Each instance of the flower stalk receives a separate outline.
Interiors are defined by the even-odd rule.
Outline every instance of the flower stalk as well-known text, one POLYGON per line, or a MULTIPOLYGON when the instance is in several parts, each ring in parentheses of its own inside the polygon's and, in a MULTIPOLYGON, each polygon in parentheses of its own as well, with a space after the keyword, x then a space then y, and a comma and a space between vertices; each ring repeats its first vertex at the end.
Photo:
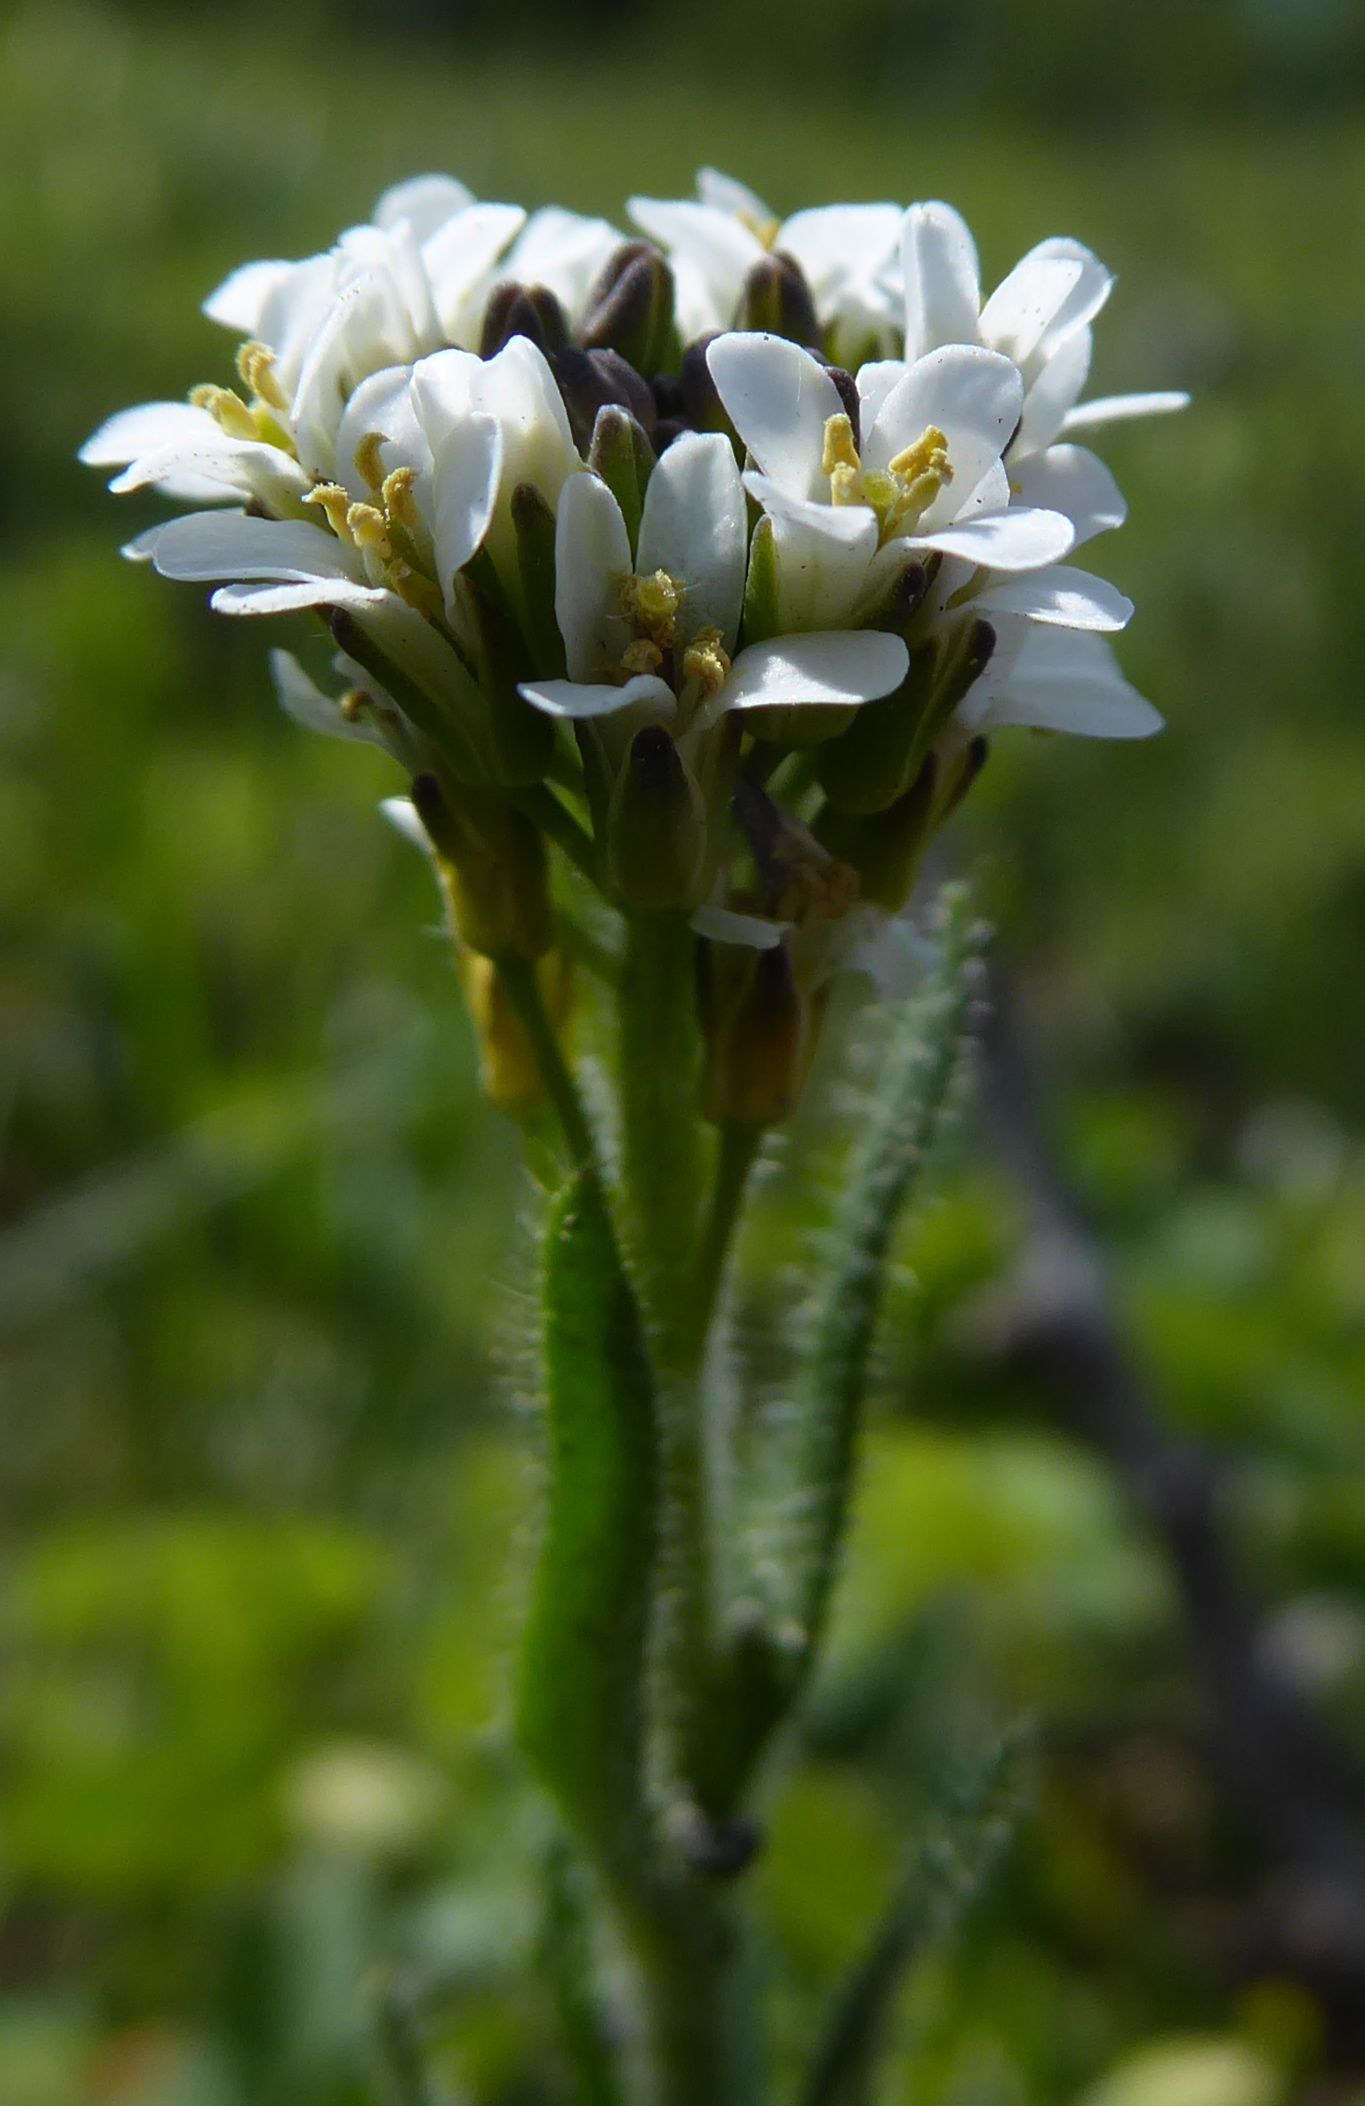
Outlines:
POLYGON ((985 296, 971 233, 946 204, 835 205, 779 218, 746 186, 706 169, 693 200, 632 199, 632 237, 601 220, 480 201, 449 176, 402 183, 323 255, 234 271, 206 305, 241 341, 235 380, 112 416, 83 450, 121 492, 148 488, 189 507, 125 550, 169 578, 213 585, 213 608, 232 618, 320 614, 331 662, 271 655, 280 703, 298 723, 389 755, 410 787, 385 810, 433 863, 491 1098, 531 1128, 549 1112, 569 1174, 548 1202, 539 1326, 547 1502, 517 1691, 519 1742, 563 1829, 549 1904, 564 1903, 564 1864, 583 1866, 634 1972, 629 2008, 601 2027, 570 1984, 565 2047, 591 2097, 619 2040, 615 2093, 635 2106, 760 2106, 766 2083, 763 2017, 742 1875, 762 1839, 748 1807, 757 1774, 816 1661, 847 1529, 876 1326, 896 1232, 955 1097, 973 999, 971 924, 961 901, 928 915, 919 878, 928 846, 971 791, 996 733, 1014 725, 1124 740, 1149 735, 1161 720, 1120 674, 1111 644, 1133 609, 1072 556, 1124 518, 1123 498, 1087 440, 1109 420, 1181 407, 1175 394, 1080 401, 1111 274, 1077 241, 1044 240, 985 296), (765 1134, 798 1115, 845 979, 882 1006, 882 1074, 847 1140, 840 1202, 773 1348, 786 1370, 776 1413, 732 1391, 723 1342, 752 1172, 765 1134), (605 1051, 614 1089, 583 1088, 583 1059, 605 1051), (575 960, 596 988, 575 1002, 575 960))

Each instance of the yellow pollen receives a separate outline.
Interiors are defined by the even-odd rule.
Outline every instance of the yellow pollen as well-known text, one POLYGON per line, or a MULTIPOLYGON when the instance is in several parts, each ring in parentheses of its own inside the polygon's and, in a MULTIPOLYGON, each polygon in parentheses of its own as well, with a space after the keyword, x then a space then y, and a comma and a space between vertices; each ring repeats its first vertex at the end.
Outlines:
POLYGON ((648 576, 634 576, 626 579, 622 589, 623 609, 651 639, 663 646, 671 643, 673 627, 683 596, 682 587, 666 572, 661 569, 648 576))
POLYGON ((713 628, 702 630, 684 652, 682 668, 684 682, 697 681, 705 695, 714 695, 723 685, 730 671, 731 661, 723 646, 721 632, 713 628))
POLYGON ((413 493, 418 471, 409 464, 394 469, 382 482, 381 502, 390 524, 399 526, 411 532, 420 529, 421 521, 413 493))
POLYGON ((629 644, 621 654, 620 666, 628 675, 653 674, 657 672, 662 660, 662 652, 658 645, 646 638, 639 638, 629 644))
POLYGON ((283 411, 288 409, 288 399, 275 373, 276 353, 267 345, 255 339, 242 344, 237 354, 236 365, 239 376, 254 398, 272 410, 283 411))
POLYGON ((189 397, 191 405, 209 412, 224 432, 233 437, 253 440, 259 437, 258 428, 246 403, 232 390, 210 383, 193 388, 189 397))
POLYGON ((902 484, 901 510, 925 509, 952 478, 953 472, 949 462, 947 437, 938 427, 929 427, 915 443, 893 458, 888 472, 902 484))
POLYGON ((302 501, 306 504, 318 506, 323 512, 337 537, 349 545, 355 545, 355 538, 348 515, 352 507, 350 495, 340 484, 322 482, 309 492, 302 501))
POLYGON ((380 450, 385 441, 385 434, 374 431, 365 434, 355 448, 355 465, 362 479, 372 490, 379 491, 385 480, 385 473, 381 457, 380 450))
POLYGON ((384 559, 392 554, 387 520, 383 511, 377 507, 366 503, 352 503, 346 514, 346 525, 356 548, 376 551, 384 559))

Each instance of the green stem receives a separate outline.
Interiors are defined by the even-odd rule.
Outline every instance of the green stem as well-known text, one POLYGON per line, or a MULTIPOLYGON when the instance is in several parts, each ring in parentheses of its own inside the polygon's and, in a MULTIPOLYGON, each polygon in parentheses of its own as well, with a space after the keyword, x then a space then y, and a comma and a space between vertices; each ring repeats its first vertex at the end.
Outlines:
POLYGON ((762 1137, 762 1128, 730 1122, 720 1128, 713 1186, 695 1267, 692 1303, 694 1335, 698 1352, 704 1356, 719 1299, 721 1285, 749 1177, 762 1137))
POLYGON ((589 833, 546 784, 542 783, 516 793, 514 800, 518 808, 551 838, 580 872, 596 884, 598 861, 596 847, 589 833))
POLYGON ((561 1051, 560 1044, 543 999, 534 961, 520 956, 505 956, 495 961, 498 978, 513 1011, 526 1034, 547 1095, 559 1121, 569 1152, 576 1166, 592 1169, 600 1177, 597 1147, 579 1091, 561 1051))

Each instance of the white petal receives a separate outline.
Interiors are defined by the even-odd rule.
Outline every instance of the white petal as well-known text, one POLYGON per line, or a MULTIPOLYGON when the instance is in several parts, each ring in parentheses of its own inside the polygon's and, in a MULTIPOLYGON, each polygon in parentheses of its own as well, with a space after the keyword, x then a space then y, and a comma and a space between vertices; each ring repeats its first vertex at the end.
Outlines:
POLYGON ((723 324, 733 320, 749 272, 766 254, 756 234, 729 212, 690 200, 671 201, 635 196, 628 201, 629 216, 655 243, 686 258, 701 273, 714 304, 717 319, 723 324))
POLYGON ((773 921, 717 906, 704 904, 695 910, 689 923, 693 932, 711 941, 760 950, 776 949, 791 924, 773 921))
POLYGON ((1095 454, 1081 447, 1062 443, 1011 466, 1011 485, 1020 504, 1063 513, 1074 525, 1074 546, 1078 547, 1100 533, 1121 526, 1127 516, 1127 505, 1110 470, 1095 454))
POLYGON ((503 274, 522 283, 542 285, 555 294, 575 321, 591 286, 608 258, 627 238, 603 218, 589 217, 554 206, 543 207, 532 214, 503 263, 503 274))
POLYGON ((867 361, 859 368, 856 378, 860 404, 861 429, 865 434, 871 430, 882 407, 897 382, 904 378, 908 368, 904 361, 896 359, 867 361))
POLYGON ((984 721, 990 727, 1016 725, 1096 737, 1139 738, 1152 735, 1163 726, 1159 712, 1124 679, 1107 644, 1100 637, 1034 630, 992 702, 984 721))
POLYGON ((981 338, 1015 359, 1021 366, 1056 347, 1070 331, 1090 321, 1104 303, 1113 284, 1112 275, 1083 244, 1064 238, 1055 238, 1036 245, 1009 274, 987 302, 981 317, 981 338))
POLYGON ((766 707, 815 706, 846 706, 872 700, 891 692, 905 678, 909 656, 902 639, 884 632, 866 630, 813 633, 785 637, 750 646, 736 658, 723 688, 705 704, 698 721, 710 724, 726 711, 766 707))
POLYGON ((703 166, 697 173, 696 188, 699 201, 712 209, 727 213, 755 228, 775 225, 777 217, 765 202, 749 187, 710 166, 703 166))
POLYGON ((471 298, 481 305, 483 291, 499 259, 523 228, 527 216, 521 207, 497 203, 472 204, 446 221, 422 245, 422 262, 431 285, 436 313, 446 333, 457 341, 471 330, 476 318, 470 310, 471 298))
POLYGON ((141 532, 122 546, 119 552, 124 559, 138 563, 148 562, 152 560, 157 542, 168 526, 174 522, 163 521, 141 532))
POLYGON ((1022 416, 1011 449, 1011 459, 1015 461, 1042 450, 1057 439, 1088 377, 1093 345, 1092 331, 1087 325, 1070 333, 1044 363, 1027 391, 1022 416))
POLYGON ((434 861, 433 845, 410 798, 395 796, 380 801, 380 812, 405 840, 420 850, 430 861, 434 861))
POLYGON ((479 363, 472 390, 471 405, 496 417, 503 431, 505 484, 509 492, 522 482, 532 483, 553 508, 566 478, 581 466, 560 393, 543 353, 525 337, 516 336, 490 361, 479 363))
POLYGON ((121 467, 149 453, 169 446, 201 444, 221 432, 210 412, 183 402, 150 402, 118 412, 101 425, 82 446, 77 457, 84 465, 121 467))
POLYGON ((585 471, 570 478, 562 493, 556 529, 555 609, 571 681, 599 681, 618 660, 628 640, 620 590, 633 569, 628 533, 619 504, 607 485, 593 473, 585 471))
POLYGON ((454 613, 453 582, 482 544, 492 519, 502 471, 503 444, 500 426, 492 417, 476 413, 453 428, 437 448, 432 471, 431 523, 438 580, 446 599, 447 614, 454 613))
POLYGON ((235 616, 262 616, 320 607, 345 606, 356 612, 371 614, 383 607, 392 596, 384 588, 368 587, 346 578, 322 577, 280 584, 236 582, 218 587, 209 601, 214 612, 235 616))
POLYGON ((203 303, 203 312, 212 320, 250 336, 259 335, 270 298, 299 266, 283 259, 249 262, 231 273, 203 303))
POLYGON ((925 514, 926 526, 946 525, 961 512, 986 473, 999 458, 1017 426, 1022 406, 1024 385, 1010 360, 975 346, 949 345, 929 353, 912 365, 887 395, 871 431, 864 436, 863 457, 869 467, 882 470, 905 448, 915 444, 929 428, 941 429, 946 438, 952 478, 925 514))
POLYGON ((1023 615, 1035 622, 1081 630, 1113 633, 1125 627, 1133 614, 1133 603, 1108 582, 1070 566, 1056 565, 987 588, 973 597, 973 610, 988 614, 995 612, 1023 615))
POLYGON ((191 490, 204 489, 210 493, 210 501, 257 496, 286 510, 307 494, 310 481, 289 454, 263 442, 235 438, 214 426, 213 435, 192 446, 177 442, 140 457, 110 483, 110 490, 119 495, 152 485, 168 496, 183 497, 191 490))
POLYGON ((154 565, 162 575, 179 580, 260 579, 291 581, 344 578, 364 583, 361 556, 320 525, 315 527, 305 522, 264 520, 238 512, 195 513, 168 523, 158 536, 153 553, 154 565))
POLYGON ((901 545, 914 549, 935 549, 945 554, 959 556, 981 566, 1006 571, 1026 571, 1055 563, 1069 552, 1075 539, 1071 521, 1059 512, 1018 507, 1008 511, 982 515, 924 534, 905 537, 901 545))
POLYGON ((1183 410, 1189 406, 1191 398, 1187 392, 1175 390, 1128 394, 1095 399, 1072 408, 1065 419, 1063 430, 1067 432, 1095 427, 1155 414, 1167 414, 1183 410))
POLYGON ((582 721, 602 717, 639 704, 647 705, 666 720, 676 713, 676 700, 665 682, 653 675, 638 675, 621 685, 556 680, 521 684, 519 692, 525 699, 552 716, 582 721))
POLYGON ((401 220, 406 221, 418 242, 423 242, 450 218, 473 203, 473 195, 464 184, 447 175, 435 173, 408 179, 387 189, 378 200, 373 215, 374 224, 386 230, 401 220))
POLYGON ((824 206, 800 211, 781 224, 774 246, 789 255, 800 265, 821 312, 838 304, 850 292, 867 289, 896 250, 902 216, 899 208, 888 203, 824 206))
POLYGON ((411 378, 420 368, 405 365, 385 368, 365 379, 348 399, 336 432, 334 475, 358 501, 372 501, 375 494, 355 464, 360 443, 374 433, 381 437, 380 461, 385 474, 400 466, 430 469, 430 451, 417 420, 411 378))
POLYGON ((679 617, 677 646, 681 652, 701 628, 718 629, 726 650, 732 650, 739 623, 745 577, 747 518, 744 491, 731 444, 723 434, 685 433, 666 449, 651 475, 644 502, 636 562, 641 576, 662 569, 685 586, 685 600, 679 617))
POLYGON ((844 408, 830 375, 810 353, 783 338, 759 332, 723 334, 708 346, 707 363, 727 414, 765 476, 798 499, 823 495, 821 467, 826 422, 844 408))
POLYGON ((937 201, 913 205, 905 215, 900 242, 905 295, 906 359, 913 360, 944 343, 976 344, 978 338, 981 296, 977 248, 965 221, 949 205, 937 201))
POLYGON ((342 713, 336 698, 318 687, 293 654, 276 648, 269 655, 270 669, 280 704, 290 718, 305 728, 336 739, 371 743, 382 747, 384 742, 365 712, 353 720, 342 713))

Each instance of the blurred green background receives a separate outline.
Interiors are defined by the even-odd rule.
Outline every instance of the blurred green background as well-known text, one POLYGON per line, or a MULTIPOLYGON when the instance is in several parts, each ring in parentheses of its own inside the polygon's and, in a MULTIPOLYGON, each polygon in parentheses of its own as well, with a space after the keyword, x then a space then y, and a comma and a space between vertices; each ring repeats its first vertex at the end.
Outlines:
MULTIPOLYGON (((1365 765, 1365 12, 1348 0, 1050 0, 1042 7, 791 0, 780 21, 758 0, 644 8, 306 5, 202 10, 12 0, 0 26, 0 360, 11 467, 0 483, 0 1381, 0 2099, 11 2106, 351 2106, 383 2096, 372 2018, 385 1981, 417 1997, 451 2095, 490 2106, 563 2099, 536 1897, 546 1825, 508 1743, 506 1686, 536 1494, 517 1370, 532 1251, 516 1136, 477 1100, 472 1049, 421 864, 374 815, 391 782, 377 756, 306 739, 274 710, 263 633, 116 559, 117 543, 155 513, 107 498, 73 452, 114 408, 227 375, 232 349, 197 303, 238 260, 317 249, 402 174, 449 167, 481 194, 619 213, 629 190, 681 195, 709 159, 789 208, 830 198, 947 196, 969 215, 994 276, 1045 234, 1078 234, 1121 273, 1100 333, 1097 387, 1190 386, 1194 411, 1108 439, 1133 522, 1094 556, 1140 609, 1121 655, 1170 728, 1135 750, 1017 735, 996 752, 962 832, 1046 1076, 1048 1139, 1107 1251, 1129 1351, 1171 1429, 1213 1454, 1231 1552, 1265 1618, 1254 1643, 1308 1692, 1356 1768, 1365 1763, 1365 765)), ((979 1141, 914 1226, 836 1650, 810 1733, 775 1789, 759 1890, 787 2043, 855 1950, 955 1746, 1024 1711, 1044 1722, 1035 1813, 953 1963, 921 1973, 900 2009, 884 2098, 924 2106, 1316 2106, 1365 2099, 1360 2049, 1258 1936, 1276 1893, 1262 1835, 1229 1804, 1170 1563, 1122 1479, 992 1341, 1028 1237, 1028 1213, 979 1141)))

